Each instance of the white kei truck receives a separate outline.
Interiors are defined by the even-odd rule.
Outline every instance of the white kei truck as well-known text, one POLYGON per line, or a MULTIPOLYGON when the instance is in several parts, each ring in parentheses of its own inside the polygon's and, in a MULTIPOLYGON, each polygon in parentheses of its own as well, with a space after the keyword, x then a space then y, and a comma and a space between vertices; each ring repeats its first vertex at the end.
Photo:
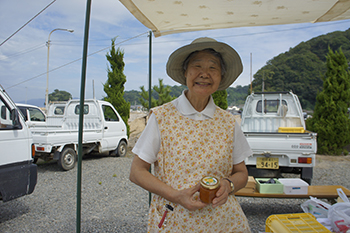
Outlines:
MULTIPOLYGON (((80 99, 69 100, 64 106, 62 103, 50 105, 45 125, 36 125, 31 127, 33 137, 35 146, 35 162, 40 158, 46 161, 55 160, 62 169, 67 171, 74 168, 77 160, 78 146, 79 117, 80 107, 80 99)), ((128 138, 126 126, 119 114, 109 102, 93 99, 85 99, 84 104, 83 137, 82 141, 83 155, 85 155, 93 152, 98 153, 102 153, 109 152, 109 155, 122 157, 126 155, 128 138)))
POLYGON ((315 165, 316 159, 317 146, 316 133, 306 130, 304 117, 301 105, 297 96, 291 92, 257 92, 249 95, 246 99, 241 118, 241 127, 254 154, 248 157, 245 161, 250 176, 265 178, 269 177, 274 178, 282 177, 282 173, 289 173, 300 174, 300 178, 310 184, 313 176, 313 169, 315 165))
POLYGON ((18 108, 23 115, 26 122, 29 128, 36 125, 45 125, 46 123, 46 116, 44 112, 38 107, 33 105, 18 103, 16 103, 17 108, 18 108))
POLYGON ((0 164, 0 200, 5 202, 33 193, 37 182, 37 167, 33 162, 34 152, 33 137, 23 117, 14 103, 4 90, 0 84, 0 164))

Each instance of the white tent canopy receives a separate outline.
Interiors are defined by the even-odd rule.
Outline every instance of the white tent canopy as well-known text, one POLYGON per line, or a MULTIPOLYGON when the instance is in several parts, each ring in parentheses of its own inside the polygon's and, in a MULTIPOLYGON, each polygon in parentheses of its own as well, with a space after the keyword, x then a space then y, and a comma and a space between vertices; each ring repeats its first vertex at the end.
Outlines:
POLYGON ((350 19, 350 0, 177 0, 119 0, 137 19, 147 27, 151 29, 156 37, 167 34, 191 31, 224 28, 271 25, 316 22, 323 22, 350 19))

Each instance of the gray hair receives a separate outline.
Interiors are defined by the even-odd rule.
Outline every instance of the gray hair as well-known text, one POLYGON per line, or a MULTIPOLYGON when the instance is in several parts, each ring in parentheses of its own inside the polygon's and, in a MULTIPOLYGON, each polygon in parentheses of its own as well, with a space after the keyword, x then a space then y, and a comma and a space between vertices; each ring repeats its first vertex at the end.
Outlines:
POLYGON ((183 64, 183 71, 185 72, 187 70, 189 62, 193 56, 199 52, 204 51, 209 53, 213 55, 217 58, 219 59, 221 67, 221 76, 223 77, 226 72, 226 65, 223 59, 221 54, 213 49, 211 48, 206 48, 206 49, 194 51, 195 52, 190 53, 184 61, 183 64))

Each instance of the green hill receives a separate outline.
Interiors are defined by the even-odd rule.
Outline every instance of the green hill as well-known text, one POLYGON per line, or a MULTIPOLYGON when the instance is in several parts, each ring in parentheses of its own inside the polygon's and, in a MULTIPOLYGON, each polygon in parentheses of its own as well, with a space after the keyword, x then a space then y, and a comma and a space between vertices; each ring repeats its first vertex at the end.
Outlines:
POLYGON ((306 42, 302 42, 287 52, 281 54, 268 61, 254 76, 253 85, 253 91, 261 91, 264 82, 264 91, 292 91, 297 94, 304 109, 313 109, 315 105, 317 93, 322 90, 323 84, 323 78, 326 71, 326 57, 329 47, 334 51, 338 50, 341 47, 344 54, 349 62, 350 60, 350 29, 343 32, 337 31, 316 37, 306 42))

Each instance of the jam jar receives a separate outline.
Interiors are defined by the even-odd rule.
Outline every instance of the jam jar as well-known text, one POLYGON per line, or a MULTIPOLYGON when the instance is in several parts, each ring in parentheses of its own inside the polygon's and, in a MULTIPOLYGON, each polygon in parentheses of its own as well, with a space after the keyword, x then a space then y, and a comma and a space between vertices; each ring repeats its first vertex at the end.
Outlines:
POLYGON ((200 184, 201 184, 200 191, 200 195, 199 195, 202 202, 209 204, 210 204, 215 197, 216 197, 216 193, 218 190, 220 185, 220 181, 215 177, 211 176, 207 176, 202 178, 200 184))

